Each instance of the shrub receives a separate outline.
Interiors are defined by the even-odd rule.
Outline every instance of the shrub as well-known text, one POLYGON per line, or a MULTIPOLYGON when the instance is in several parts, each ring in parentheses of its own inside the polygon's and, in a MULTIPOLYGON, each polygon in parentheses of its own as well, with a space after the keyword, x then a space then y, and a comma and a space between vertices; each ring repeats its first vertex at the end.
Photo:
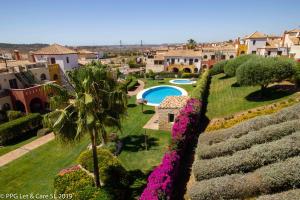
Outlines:
POLYGON ((241 85, 250 86, 261 85, 261 91, 263 92, 266 87, 271 83, 280 82, 293 76, 295 72, 295 61, 290 59, 282 58, 270 58, 258 57, 254 57, 249 60, 243 64, 238 68, 236 73, 237 75, 237 82, 241 85))
POLYGON ((265 193, 268 194, 274 192, 279 192, 287 189, 294 188, 300 186, 300 157, 294 157, 288 159, 284 161, 268 165, 257 170, 252 173, 242 174, 234 174, 202 181, 196 183, 192 186, 188 192, 189 196, 192 200, 204 200, 227 199, 243 199, 265 193))
MULTIPOLYGON (((101 148, 98 148, 97 151, 99 166, 100 180, 108 187, 119 188, 128 185, 127 178, 126 170, 125 169, 121 164, 120 162, 109 150, 101 148)), ((93 163, 92 151, 88 150, 81 153, 78 159, 79 164, 80 164, 86 169, 91 172, 94 172, 93 163)))
POLYGON ((242 135, 246 135, 248 132, 258 130, 262 128, 270 125, 279 123, 300 118, 300 104, 296 104, 296 105, 283 109, 276 113, 269 115, 256 117, 252 119, 248 120, 229 128, 215 131, 207 132, 199 136, 199 144, 209 144, 209 145, 227 140, 231 137, 241 137, 242 135))
POLYGON ((37 136, 44 136, 51 132, 51 129, 47 128, 41 128, 43 129, 39 129, 37 132, 37 136))
POLYGON ((299 62, 296 66, 295 64, 295 73, 293 79, 295 83, 299 88, 300 86, 300 64, 299 62))
POLYGON ((224 73, 224 68, 228 61, 226 60, 222 61, 221 61, 215 64, 210 70, 210 75, 213 75, 211 76, 216 75, 222 73, 224 73))
POLYGON ((195 161, 193 168, 194 174, 196 179, 199 180, 208 179, 234 173, 245 172, 251 171, 258 168, 270 163, 276 162, 278 160, 283 160, 289 157, 294 156, 300 154, 300 143, 294 141, 300 141, 300 132, 296 132, 291 135, 286 136, 279 140, 268 143, 263 144, 254 146, 252 148, 236 152, 232 156, 220 157, 215 158, 207 160, 199 160, 195 161))
POLYGON ((23 114, 19 111, 10 110, 6 112, 7 114, 8 120, 11 121, 19 118, 23 116, 23 114))
POLYGON ((95 192, 94 184, 94 180, 92 176, 89 175, 85 172, 79 169, 75 170, 72 170, 69 172, 62 174, 57 175, 54 180, 54 185, 55 193, 56 195, 61 194, 72 194, 72 199, 83 199, 81 200, 87 199, 91 199, 93 196, 95 192), (85 195, 87 196, 82 196, 85 195))
POLYGON ((236 71, 240 65, 241 66, 244 63, 248 61, 248 60, 252 58, 256 58, 259 56, 253 55, 243 55, 239 56, 233 59, 229 60, 228 61, 225 65, 224 68, 224 72, 227 76, 231 77, 235 76, 236 72, 236 71))
POLYGON ((138 80, 134 77, 132 77, 132 81, 127 85, 127 90, 133 90, 138 84, 138 80))
POLYGON ((195 73, 183 73, 181 76, 181 78, 198 78, 199 76, 199 74, 195 73))
POLYGON ((300 194, 300 189, 292 189, 287 191, 279 193, 278 193, 267 195, 259 196, 259 197, 255 199, 258 200, 299 200, 300 194))
POLYGON ((223 142, 212 145, 207 145, 203 144, 198 146, 197 151, 199 158, 204 159, 208 159, 216 157, 223 156, 234 153, 234 152, 249 148, 256 144, 260 144, 271 141, 276 140, 300 130, 300 120, 293 120, 273 125, 261 129, 257 131, 252 131, 245 135, 239 138, 231 138, 223 142))
POLYGON ((30 131, 41 126, 41 124, 42 118, 40 114, 36 113, 32 114, 29 114, 25 116, 12 121, 7 122, 0 125, 0 145, 6 144, 12 140, 22 136, 29 132, 30 131))
POLYGON ((191 96, 192 98, 196 98, 202 100, 203 100, 205 96, 207 91, 210 73, 209 70, 206 70, 201 76, 198 80, 196 84, 196 86, 193 90, 191 96))

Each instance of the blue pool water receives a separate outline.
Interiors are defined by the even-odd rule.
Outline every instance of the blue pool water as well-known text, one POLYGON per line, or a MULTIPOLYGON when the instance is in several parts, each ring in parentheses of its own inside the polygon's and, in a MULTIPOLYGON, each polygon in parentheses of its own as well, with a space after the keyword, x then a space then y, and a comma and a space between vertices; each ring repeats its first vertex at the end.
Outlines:
POLYGON ((171 96, 182 96, 182 92, 179 90, 175 88, 166 86, 163 86, 159 87, 153 88, 147 91, 142 95, 143 99, 146 99, 148 103, 155 104, 159 104, 166 98, 164 97, 171 96))
POLYGON ((177 79, 172 81, 175 83, 182 83, 180 84, 185 83, 192 83, 193 81, 186 79, 181 79, 183 80, 177 79))

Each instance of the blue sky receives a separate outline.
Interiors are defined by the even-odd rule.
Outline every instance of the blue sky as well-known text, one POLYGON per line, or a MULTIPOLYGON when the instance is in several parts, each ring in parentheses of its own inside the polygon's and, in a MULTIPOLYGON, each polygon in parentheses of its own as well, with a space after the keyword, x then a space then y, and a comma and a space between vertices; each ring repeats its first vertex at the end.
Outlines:
POLYGON ((192 37, 199 42, 221 41, 245 35, 257 30, 265 33, 282 34, 283 30, 300 27, 300 0, 190 0, 67 0, 2 0, 0 14, 0 42, 19 43, 59 43, 69 45, 91 45, 118 44, 120 39, 125 44, 135 44, 142 40, 146 44, 183 42, 192 37))

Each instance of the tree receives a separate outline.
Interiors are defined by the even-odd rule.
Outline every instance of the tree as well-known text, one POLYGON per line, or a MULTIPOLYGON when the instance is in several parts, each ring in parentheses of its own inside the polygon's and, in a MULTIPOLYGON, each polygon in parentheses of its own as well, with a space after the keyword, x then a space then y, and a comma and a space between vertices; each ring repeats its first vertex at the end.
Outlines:
POLYGON ((89 135, 92 146, 93 162, 95 181, 96 187, 100 187, 100 180, 97 153, 97 144, 100 139, 104 145, 105 143, 107 134, 106 129, 108 127, 113 127, 121 129, 121 118, 123 114, 125 114, 127 106, 127 97, 123 90, 118 89, 117 81, 113 72, 106 66, 102 65, 99 63, 93 63, 83 68, 77 69, 69 73, 68 74, 70 81, 74 87, 74 92, 70 94, 63 88, 53 83, 49 83, 44 86, 44 90, 50 90, 54 92, 56 97, 57 96, 61 97, 53 99, 60 102, 55 105, 64 105, 57 107, 56 110, 46 115, 44 120, 53 130, 57 138, 66 143, 78 141, 85 135, 89 135))
POLYGON ((295 72, 295 63, 293 60, 284 58, 271 58, 257 57, 253 57, 238 68, 236 74, 237 78, 237 82, 241 85, 250 86, 261 85, 261 95, 264 95, 264 92, 268 85, 275 82, 280 82, 293 76, 295 72))
POLYGON ((256 55, 243 55, 239 56, 233 59, 229 60, 228 61, 224 67, 224 72, 226 75, 226 76, 230 77, 234 77, 236 75, 236 71, 238 68, 240 66, 246 62, 250 59, 254 57, 259 57, 256 55))
POLYGON ((195 49, 197 46, 197 42, 193 39, 189 39, 187 42, 187 48, 190 49, 195 49))
POLYGON ((224 72, 224 68, 228 61, 226 60, 222 60, 224 61, 221 61, 215 64, 210 70, 210 74, 213 75, 219 74, 224 72))

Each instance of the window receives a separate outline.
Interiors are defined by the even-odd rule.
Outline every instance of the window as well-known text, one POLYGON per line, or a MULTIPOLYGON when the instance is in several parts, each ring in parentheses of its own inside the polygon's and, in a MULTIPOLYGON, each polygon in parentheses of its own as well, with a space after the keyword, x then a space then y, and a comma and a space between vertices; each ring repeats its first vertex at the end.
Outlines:
POLYGON ((69 57, 66 57, 66 62, 69 63, 69 57))
POLYGON ((206 59, 207 59, 207 55, 204 55, 203 58, 206 59))
POLYGON ((163 63, 163 61, 159 61, 159 65, 162 65, 163 63))
POLYGON ((245 51, 241 51, 240 55, 241 53, 241 55, 245 54, 245 51))
POLYGON ((256 54, 256 51, 252 51, 252 54, 256 54))
POLYGON ((254 46, 256 44, 256 40, 253 40, 252 43, 254 46))
POLYGON ((224 60, 226 59, 226 55, 221 55, 221 59, 224 60))
POLYGON ((200 60, 196 59, 195 58, 194 62, 198 62, 200 60))
POLYGON ((278 51, 277 54, 277 55, 281 56, 282 55, 282 51, 278 51))
POLYGON ((159 61, 155 60, 154 63, 156 65, 158 65, 159 61))
POLYGON ((177 60, 178 64, 180 61, 179 57, 177 60))
POLYGON ((43 72, 40 76, 40 79, 41 81, 46 80, 46 76, 43 72))
POLYGON ((58 75, 56 74, 53 75, 53 80, 58 80, 58 75))
POLYGON ((211 60, 215 60, 215 55, 211 55, 211 60))
POLYGON ((171 64, 175 64, 175 59, 173 59, 175 58, 171 59, 171 64))
POLYGON ((174 114, 169 113, 168 116, 168 121, 170 122, 174 122, 175 118, 174 114))
POLYGON ((167 62, 171 61, 169 60, 171 59, 167 59, 167 62))
POLYGON ((184 63, 188 62, 187 61, 186 57, 184 60, 184 63))
POLYGON ((13 89, 18 89, 18 87, 17 80, 15 79, 11 79, 9 80, 10 88, 13 89))
POLYGON ((268 51, 268 55, 270 56, 271 55, 271 51, 268 51))
POLYGON ((52 64, 56 64, 56 62, 55 58, 51 57, 53 58, 50 58, 50 63, 52 64))
POLYGON ((233 59, 235 57, 232 55, 231 54, 230 59, 233 59))
POLYGON ((193 59, 189 59, 189 65, 192 65, 193 63, 193 59))

